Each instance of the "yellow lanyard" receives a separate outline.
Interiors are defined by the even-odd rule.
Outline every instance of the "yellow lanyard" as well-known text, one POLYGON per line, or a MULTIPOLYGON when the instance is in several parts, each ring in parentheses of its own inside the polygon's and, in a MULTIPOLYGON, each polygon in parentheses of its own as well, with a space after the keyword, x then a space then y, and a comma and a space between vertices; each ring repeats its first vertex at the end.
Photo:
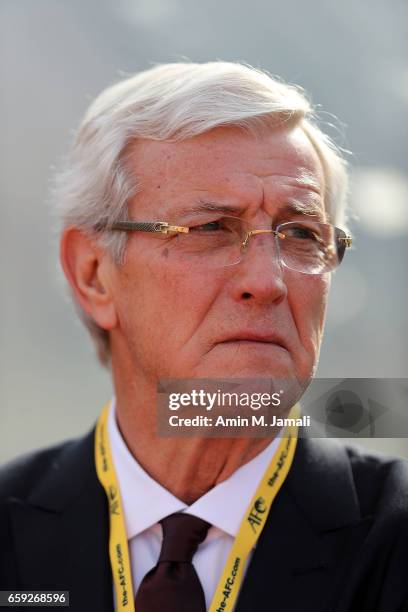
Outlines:
MULTIPOLYGON (((264 527, 273 502, 287 475, 294 457, 296 447, 298 427, 296 421, 300 416, 299 406, 295 405, 288 416, 293 422, 285 427, 282 438, 272 460, 262 478, 244 516, 210 606, 209 612, 232 612, 242 581, 245 563, 251 550, 255 545, 264 527)), ((98 478, 105 491, 109 504, 110 524, 109 551, 116 596, 117 612, 125 610, 135 611, 130 561, 122 502, 111 454, 107 425, 110 404, 107 404, 98 420, 95 435, 95 461, 98 478)))

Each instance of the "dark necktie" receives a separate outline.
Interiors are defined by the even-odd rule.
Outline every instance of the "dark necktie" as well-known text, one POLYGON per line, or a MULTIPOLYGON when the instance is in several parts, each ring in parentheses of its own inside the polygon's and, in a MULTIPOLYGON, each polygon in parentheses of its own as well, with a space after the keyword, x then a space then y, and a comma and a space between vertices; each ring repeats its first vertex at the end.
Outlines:
POLYGON ((210 524, 196 517, 183 513, 175 513, 161 520, 163 531, 163 539, 161 551, 157 565, 148 572, 143 579, 135 598, 135 606, 136 612, 205 612, 206 608, 204 592, 192 562, 193 557, 199 545, 205 538, 210 524))

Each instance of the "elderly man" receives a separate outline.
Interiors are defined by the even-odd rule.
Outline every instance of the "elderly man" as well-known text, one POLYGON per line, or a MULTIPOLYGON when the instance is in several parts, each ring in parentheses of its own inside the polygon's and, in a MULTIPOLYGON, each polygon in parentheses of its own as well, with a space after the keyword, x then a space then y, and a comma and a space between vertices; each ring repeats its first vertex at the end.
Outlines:
POLYGON ((69 590, 71 610, 100 612, 125 609, 149 612, 285 610, 289 611, 394 612, 408 608, 407 565, 408 468, 403 460, 379 458, 333 441, 298 437, 295 425, 270 436, 158 436, 156 406, 158 381, 173 379, 283 379, 299 391, 285 407, 285 416, 312 378, 318 361, 331 273, 338 266, 351 240, 345 231, 346 166, 333 145, 314 123, 310 106, 300 91, 244 65, 219 62, 204 64, 168 64, 142 72, 104 91, 90 107, 80 128, 65 172, 58 178, 57 195, 62 224, 61 260, 77 309, 95 341, 101 362, 111 368, 115 397, 87 436, 27 456, 2 468, 0 477, 1 519, 0 588, 10 590, 69 590))

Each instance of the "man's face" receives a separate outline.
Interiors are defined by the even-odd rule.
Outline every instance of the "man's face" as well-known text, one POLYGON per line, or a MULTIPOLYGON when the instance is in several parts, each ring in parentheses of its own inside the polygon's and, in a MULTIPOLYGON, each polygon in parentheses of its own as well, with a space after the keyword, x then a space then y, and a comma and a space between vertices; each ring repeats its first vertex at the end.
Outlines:
MULTIPOLYGON (((118 321, 117 327, 112 330, 113 359, 119 367, 123 358, 138 376, 153 383, 162 378, 215 378, 264 377, 309 379, 317 363, 329 285, 329 275, 307 275, 280 266, 272 234, 261 234, 251 238, 248 250, 238 265, 207 270, 203 260, 184 261, 176 256, 176 236, 165 237, 149 233, 129 233, 124 265, 112 267, 110 280, 118 321)), ((311 144, 301 129, 265 131, 262 136, 247 135, 236 128, 217 128, 201 136, 179 143, 140 141, 132 148, 131 167, 139 181, 140 188, 130 205, 129 216, 132 220, 177 222, 182 225, 196 222, 197 217, 189 215, 188 210, 207 203, 233 208, 231 214, 247 220, 255 228, 269 228, 285 221, 303 219, 299 208, 318 207, 321 212, 321 220, 326 221, 323 202, 324 176, 320 162, 311 144)), ((223 213, 204 214, 203 223, 219 218, 223 213)))

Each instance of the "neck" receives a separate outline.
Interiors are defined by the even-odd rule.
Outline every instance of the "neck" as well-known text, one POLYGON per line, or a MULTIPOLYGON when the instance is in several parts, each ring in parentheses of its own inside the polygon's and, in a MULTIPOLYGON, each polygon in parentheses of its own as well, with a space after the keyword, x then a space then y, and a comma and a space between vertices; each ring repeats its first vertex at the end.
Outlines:
POLYGON ((118 426, 129 450, 146 472, 156 481, 178 498, 190 505, 212 488, 229 477, 240 467, 252 459, 271 442, 271 438, 265 439, 232 438, 226 439, 190 438, 161 439, 149 432, 143 431, 125 416, 122 410, 117 410, 117 416, 118 426))
POLYGON ((161 438, 156 435, 156 391, 145 387, 143 394, 140 385, 133 391, 135 384, 116 386, 116 418, 121 433, 131 453, 147 473, 156 481, 178 498, 190 505, 212 488, 232 475, 236 470, 256 456, 271 442, 272 438, 161 438))

